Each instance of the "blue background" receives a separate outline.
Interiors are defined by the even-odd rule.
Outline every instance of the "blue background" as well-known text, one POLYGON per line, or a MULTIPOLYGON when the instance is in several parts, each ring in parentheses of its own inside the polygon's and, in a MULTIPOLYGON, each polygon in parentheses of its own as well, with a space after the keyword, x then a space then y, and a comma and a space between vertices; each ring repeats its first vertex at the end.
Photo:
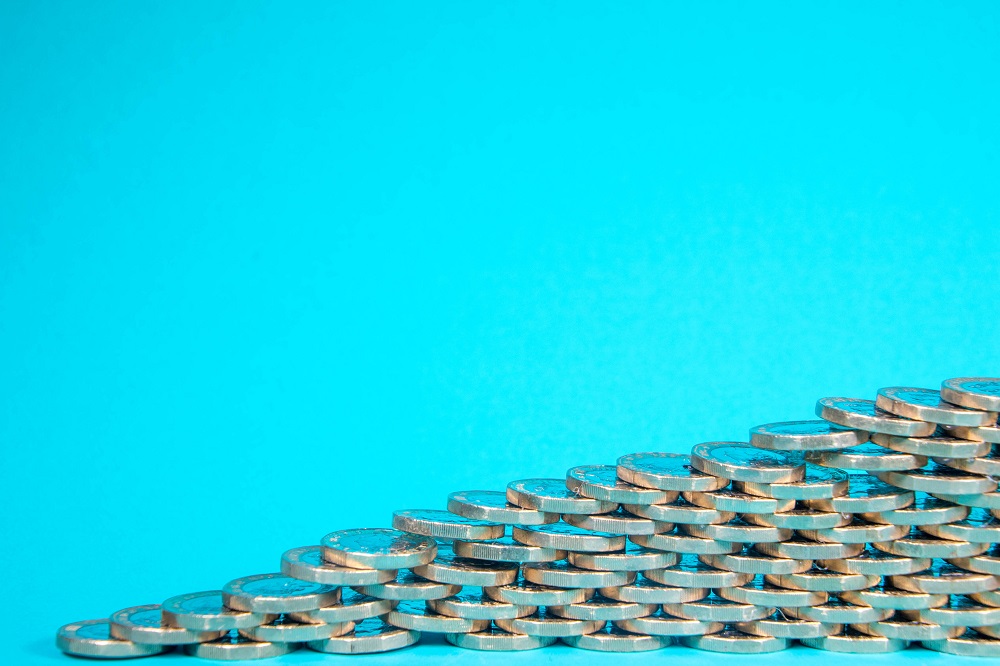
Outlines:
MULTIPOLYGON (((810 417, 817 397, 870 397, 884 385, 936 386, 946 376, 1000 374, 998 9, 996 3, 627 3, 374 3, 56 2, 5 0, 0 9, 0 486, 6 663, 68 663, 50 644, 59 624, 277 569, 279 553, 339 528, 388 525, 392 509, 442 507, 449 490, 503 487, 509 479, 560 475, 573 464, 606 463, 638 450, 685 451, 700 440, 744 438, 753 424, 810 417)), ((515 656, 459 652, 432 639, 428 647, 367 660, 597 663, 606 656, 563 648, 515 656)), ((680 650, 619 658, 623 664, 672 657, 690 664, 718 658, 680 650)), ((798 648, 768 661, 826 662, 840 657, 798 648)), ((957 660, 911 649, 897 659, 957 660)), ((289 663, 327 660, 301 651, 289 663)))

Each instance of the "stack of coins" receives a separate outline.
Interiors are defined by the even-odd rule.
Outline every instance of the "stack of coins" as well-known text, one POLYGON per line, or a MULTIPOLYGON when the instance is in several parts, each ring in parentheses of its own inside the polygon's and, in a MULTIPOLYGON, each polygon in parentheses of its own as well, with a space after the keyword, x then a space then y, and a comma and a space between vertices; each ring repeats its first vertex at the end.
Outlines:
POLYGON ((751 428, 748 442, 712 442, 695 445, 690 454, 651 452, 623 455, 614 464, 574 466, 561 478, 516 480, 505 489, 453 492, 444 509, 395 511, 391 528, 349 529, 325 535, 319 545, 294 548, 282 554, 279 572, 237 578, 218 590, 179 595, 160 604, 129 607, 105 619, 72 623, 59 629, 56 645, 71 655, 113 658, 149 656, 180 646, 188 654, 208 659, 255 659, 281 655, 303 647, 335 655, 380 652, 412 646, 425 633, 438 633, 454 646, 480 650, 529 650, 560 642, 582 649, 621 652, 655 650, 677 644, 716 652, 757 653, 781 650, 795 644, 837 652, 884 653, 915 646, 959 655, 1000 656, 1000 448, 1000 379, 961 378, 944 381, 940 390, 896 387, 880 389, 874 399, 822 398, 815 407, 820 420, 774 423, 751 428))

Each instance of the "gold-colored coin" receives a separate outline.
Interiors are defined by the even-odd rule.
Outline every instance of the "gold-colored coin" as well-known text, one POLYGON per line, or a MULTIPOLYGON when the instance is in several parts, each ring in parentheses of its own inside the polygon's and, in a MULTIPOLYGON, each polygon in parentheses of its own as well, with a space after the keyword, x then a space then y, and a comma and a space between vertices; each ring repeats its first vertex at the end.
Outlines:
POLYGON ((827 499, 846 494, 849 488, 849 475, 843 470, 820 466, 806 462, 803 479, 795 482, 770 484, 750 482, 734 482, 733 486, 735 490, 758 496, 780 499, 802 500, 811 499, 827 499))
POLYGON ((994 447, 988 455, 976 458, 954 458, 940 457, 934 458, 934 462, 956 469, 966 472, 988 476, 1000 476, 1000 447, 994 447))
POLYGON ((933 463, 924 468, 900 472, 874 472, 874 476, 887 483, 906 490, 927 492, 937 494, 957 495, 981 493, 989 493, 997 490, 998 482, 990 477, 964 472, 937 463, 933 463))
POLYGON ((790 539, 794 533, 791 529, 757 525, 741 519, 735 519, 727 523, 712 525, 682 525, 681 530, 692 536, 704 538, 746 544, 784 541, 790 539))
POLYGON ((556 642, 557 637, 537 636, 531 636, 524 634, 513 634, 491 625, 486 629, 478 632, 461 634, 446 634, 445 639, 450 643, 461 648, 489 651, 519 651, 542 648, 556 642))
POLYGON ((750 429, 750 444, 755 447, 771 450, 805 452, 834 450, 855 447, 868 441, 868 432, 836 426, 824 420, 809 420, 767 424, 750 429))
POLYGON ((671 566, 678 561, 679 555, 675 553, 650 549, 628 542, 623 550, 600 553, 568 553, 567 558, 570 564, 580 568, 605 571, 643 571, 671 566))
POLYGON ((940 393, 941 398, 949 403, 970 409, 996 412, 1000 411, 1000 379, 984 377, 961 377, 946 380, 942 382, 940 393))
POLYGON ((472 519, 445 510, 431 509, 415 509, 393 511, 392 527, 396 529, 408 533, 429 537, 447 539, 478 540, 497 539, 505 535, 505 525, 498 523, 472 519))
POLYGON ((625 620, 614 621, 614 624, 620 628, 636 633, 660 636, 698 636, 715 633, 723 630, 726 625, 720 622, 706 622, 684 618, 678 618, 660 610, 648 616, 625 620))
POLYGON ((435 561, 412 568, 412 572, 423 578, 439 583, 464 586, 499 586, 515 582, 520 569, 516 563, 502 562, 465 558, 457 556, 449 545, 440 544, 435 561))
POLYGON ((691 588, 719 588, 745 584, 753 579, 753 575, 717 569, 703 562, 693 555, 683 555, 675 565, 663 569, 651 570, 643 573, 646 577, 664 585, 691 588))
POLYGON ((774 607, 764 607, 734 602, 714 594, 710 594, 704 598, 682 604, 663 604, 663 609, 666 613, 679 617, 707 622, 719 622, 730 623, 751 621, 769 616, 775 611, 774 607))
POLYGON ((712 652, 742 654, 754 654, 775 652, 787 649, 789 642, 785 639, 747 634, 732 626, 719 632, 702 636, 685 636, 680 638, 681 643, 685 646, 712 652))
POLYGON ((809 647, 835 652, 871 654, 880 654, 899 651, 905 649, 910 644, 906 641, 887 638, 883 636, 875 636, 866 634, 847 628, 840 633, 822 637, 801 639, 801 643, 809 647))
POLYGON ((855 573, 859 574, 883 576, 907 574, 925 570, 931 566, 932 559, 926 558, 915 558, 899 556, 884 552, 868 546, 864 551, 852 557, 820 560, 819 565, 824 568, 842 573, 855 573))
POLYGON ((271 622, 260 626, 240 629, 239 633, 245 637, 258 642, 285 643, 300 643, 315 640, 321 640, 332 637, 343 635, 353 630, 355 624, 351 622, 324 624, 302 623, 293 619, 288 615, 282 614, 271 622))
POLYGON ((967 556, 948 558, 949 562, 965 570, 993 574, 991 575, 1000 576, 1000 545, 994 544, 980 554, 973 556, 967 556))
POLYGON ((913 503, 914 495, 912 491, 901 489, 866 474, 855 474, 850 476, 849 493, 827 499, 813 499, 804 501, 805 506, 817 510, 857 514, 869 512, 889 511, 902 508, 913 503))
POLYGON ((841 527, 852 522, 852 514, 818 511, 806 508, 797 508, 786 512, 771 514, 746 514, 742 517, 744 521, 755 525, 768 526, 792 530, 814 530, 841 527))
POLYGON ((389 624, 380 619, 371 618, 356 624, 354 630, 344 635, 322 640, 308 642, 307 646, 314 651, 337 654, 355 654, 384 652, 404 648, 417 642, 420 637, 420 633, 414 630, 402 629, 389 624))
POLYGON ((626 602, 610 598, 597 594, 585 602, 563 606, 551 606, 547 609, 555 615, 573 619, 600 621, 614 621, 631 619, 648 616, 657 610, 657 604, 642 604, 634 602, 626 602))
POLYGON ((547 524, 559 521, 559 514, 540 511, 521 507, 508 501, 505 492, 495 491, 472 490, 451 493, 448 497, 447 510, 453 513, 471 519, 514 525, 526 525, 547 524))
POLYGON ((759 606, 783 608, 802 606, 813 606, 827 602, 828 593, 811 591, 798 590, 774 586, 761 578, 755 578, 743 585, 716 589, 716 594, 725 599, 739 603, 759 606))
POLYGON ((821 542, 855 544, 863 544, 882 541, 892 541, 909 533, 910 527, 902 525, 870 523, 856 518, 850 524, 840 527, 817 530, 799 530, 798 534, 803 537, 821 542))
POLYGON ((490 620, 519 617, 532 614, 538 609, 533 606, 521 606, 492 599, 479 588, 471 587, 465 589, 453 596, 436 600, 430 600, 426 602, 427 606, 439 614, 472 620, 490 620))
POLYGON ((685 554, 721 554, 738 552, 742 548, 741 544, 694 537, 676 531, 671 533, 650 535, 637 535, 629 537, 629 540, 638 545, 653 549, 685 554))
POLYGON ((851 628, 861 633, 893 639, 909 641, 939 640, 960 635, 965 631, 965 627, 944 627, 940 625, 907 620, 903 618, 891 618, 878 622, 851 625, 851 628))
POLYGON ((617 503, 604 501, 583 497, 569 490, 562 479, 537 478, 514 481, 507 485, 506 495, 509 502, 518 506, 539 511, 560 514, 593 514, 610 512, 619 507, 617 503))
POLYGON ((879 389, 876 399, 876 407, 901 417, 944 425, 959 426, 979 426, 997 424, 997 413, 970 409, 960 407, 942 400, 938 390, 908 387, 890 387, 879 389))
POLYGON ((822 543, 796 537, 785 542, 755 544, 754 549, 759 552, 772 557, 806 560, 821 560, 843 558, 856 556, 864 550, 864 544, 822 543))
POLYGON ((281 656, 296 651, 302 646, 298 643, 278 643, 254 641, 235 632, 225 634, 216 640, 198 644, 184 645, 185 654, 207 660, 223 661, 254 660, 271 658, 281 656))
POLYGON ((677 498, 678 492, 632 485, 618 478, 616 465, 583 465, 574 467, 567 471, 566 486, 572 492, 578 495, 602 501, 624 504, 667 504, 677 498))
POLYGON ((868 522, 911 526, 950 523, 960 520, 968 515, 969 508, 931 496, 921 493, 917 493, 913 505, 891 511, 877 512, 866 512, 859 515, 868 522))
POLYGON ((782 609, 785 614, 793 618, 831 624, 840 624, 845 625, 880 621, 893 615, 893 610, 883 609, 849 603, 842 597, 830 597, 826 603, 814 606, 796 607, 790 607, 782 609))
POLYGON ((668 532, 674 529, 674 524, 665 522, 656 521, 639 517, 620 509, 611 513, 590 515, 580 514, 566 514, 563 519, 567 523, 583 529, 619 535, 650 534, 668 532))
POLYGON ((820 418, 845 427, 866 431, 873 434, 880 433, 899 436, 916 437, 927 437, 935 431, 935 424, 899 417, 878 407, 874 401, 861 399, 835 397, 820 399, 817 403, 815 412, 820 418))
POLYGON ((962 429, 938 429, 932 436, 910 437, 872 433, 872 442, 881 446, 895 451, 928 457, 966 458, 983 456, 988 454, 991 448, 989 443, 982 441, 977 441, 974 436, 962 437, 958 433, 962 429))
POLYGON ((73 656, 106 659, 116 659, 149 656, 163 653, 171 647, 163 645, 140 644, 115 638, 110 635, 110 622, 104 618, 70 623, 60 628, 57 633, 56 642, 57 647, 64 652, 73 656))
POLYGON ((658 583, 640 574, 633 583, 617 587, 601 588, 600 593, 604 596, 616 600, 629 602, 659 604, 681 604, 701 599, 708 595, 709 591, 705 588, 687 588, 665 585, 658 583))
POLYGON ((560 617, 545 609, 540 609, 534 614, 514 619, 500 619, 493 621, 496 626, 511 633, 538 636, 560 637, 575 636, 596 632, 604 626, 605 622, 560 617))
POLYGON ((1000 587, 1000 579, 990 574, 970 572, 949 563, 939 561, 935 561, 929 569, 913 574, 890 576, 888 581, 897 588, 908 591, 950 595, 969 594, 994 590, 1000 587))
POLYGON ((697 492, 684 492, 683 497, 686 501, 697 506, 723 512, 730 512, 743 514, 750 513, 757 513, 770 514, 792 510, 795 506, 795 500, 786 500, 760 496, 725 489, 717 491, 701 493, 697 492))
POLYGON ((422 577, 411 571, 400 571, 395 580, 380 584, 357 586, 353 589, 365 595, 381 599, 401 601, 408 600, 419 600, 423 601, 448 597, 453 595, 462 589, 460 585, 435 582, 422 577))
POLYGON ((387 623, 400 628, 431 633, 468 633, 481 631, 490 626, 490 620, 472 619, 456 617, 438 613, 427 602, 411 601, 403 601, 384 618, 387 623))
POLYGON ((962 656, 995 657, 1000 653, 1000 641, 985 634, 969 630, 960 636, 941 640, 934 640, 924 641, 920 644, 925 648, 939 652, 962 656))
POLYGON ((815 464, 839 469, 872 472, 877 471, 893 471, 914 469, 921 467, 927 463, 928 457, 894 451, 873 443, 869 443, 839 451, 824 451, 806 454, 806 460, 815 464))
MULTIPOLYGON (((947 595, 908 591, 897 588, 883 582, 868 589, 842 592, 839 596, 842 601, 853 604, 872 607, 872 608, 890 611, 919 610, 941 606, 947 603, 948 599, 947 595)), ((868 622, 859 620, 853 623, 868 622)))
POLYGON ((583 602, 592 597, 595 591, 590 588, 558 588, 534 583, 524 580, 520 580, 513 584, 504 586, 483 588, 484 592, 492 599, 517 605, 528 606, 545 606, 568 605, 583 602))
POLYGON ((930 535, 945 539, 967 542, 991 544, 1000 542, 1000 520, 983 509, 974 509, 964 518, 948 524, 924 525, 920 526, 920 530, 930 535))
POLYGON ((795 457, 780 451, 772 451, 755 448, 746 443, 736 442, 709 442, 696 445, 692 450, 691 463, 694 468, 707 474, 736 481, 745 481, 763 483, 788 483, 802 480, 805 471, 804 464, 795 457))
POLYGON ((505 536, 501 538, 489 541, 463 541, 459 540, 452 543, 453 550, 457 556, 471 559, 504 562, 539 562, 554 561, 564 559, 568 553, 564 550, 525 545, 516 541, 511 536, 505 536))
POLYGON ((701 473, 691 465, 691 456, 686 454, 653 452, 629 454, 617 460, 617 474, 619 478, 628 483, 639 486, 671 491, 710 491, 719 489, 728 485, 729 480, 701 473))
POLYGON ((781 558, 764 555, 752 547, 747 547, 738 553, 714 555, 698 555, 699 560, 712 567, 735 572, 754 575, 763 574, 776 574, 797 573, 808 570, 812 567, 813 562, 809 560, 799 560, 787 558, 781 558))
POLYGON ((625 536, 598 532, 582 529, 566 523, 555 523, 551 524, 526 527, 514 527, 511 534, 515 540, 526 545, 561 550, 587 552, 605 552, 619 550, 625 547, 626 540, 625 536))
POLYGON ((544 563, 527 563, 522 568, 522 574, 525 580, 536 584, 562 588, 592 588, 615 587, 631 583, 635 580, 636 573, 631 571, 602 571, 579 568, 565 561, 544 563))
POLYGON ((202 643, 220 638, 225 631, 200 631, 168 626, 163 622, 161 606, 157 603, 127 608, 116 612, 110 616, 110 637, 118 640, 149 645, 180 645, 196 643, 202 643))
POLYGON ((907 535, 894 541, 871 543, 872 547, 892 554, 906 557, 946 559, 972 557, 982 554, 989 549, 990 545, 976 543, 955 541, 937 538, 915 529, 907 535))
POLYGON ((736 628, 745 633, 759 636, 772 637, 793 640, 819 637, 838 633, 843 629, 841 624, 830 624, 808 620, 797 619, 787 616, 779 609, 769 617, 754 621, 737 623, 736 628))
POLYGON ((861 574, 848 574, 814 568, 805 572, 780 575, 765 575, 765 580, 774 585, 800 590, 840 593, 846 591, 870 588, 879 583, 881 579, 879 576, 869 576, 861 574))
POLYGON ((292 612, 288 614, 293 620, 305 623, 326 623, 357 622, 367 619, 380 616, 392 610, 398 602, 394 600, 377 599, 357 592, 348 588, 343 588, 340 602, 309 611, 292 612))
POLYGON ((669 637, 640 634, 630 632, 609 624, 595 632, 583 635, 564 637, 559 640, 575 648, 607 652, 641 652, 659 649, 669 646, 673 640, 669 637))
POLYGON ((697 506, 682 498, 669 504, 655 505, 624 505, 623 509, 629 513, 656 521, 678 524, 710 524, 726 522, 736 516, 735 512, 723 511, 697 506))
POLYGON ((949 596, 946 604, 917 611, 901 611, 907 618, 947 626, 955 626, 978 627, 1000 624, 1000 608, 984 605, 964 595, 949 596))

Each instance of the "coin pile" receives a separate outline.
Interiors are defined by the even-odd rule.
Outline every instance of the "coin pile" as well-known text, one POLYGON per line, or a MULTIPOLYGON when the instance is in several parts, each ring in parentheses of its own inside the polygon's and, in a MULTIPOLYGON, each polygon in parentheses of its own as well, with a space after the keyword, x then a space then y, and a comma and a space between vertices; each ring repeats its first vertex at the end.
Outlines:
POLYGON ((347 529, 325 535, 319 545, 294 548, 281 555, 280 572, 240 577, 217 590, 179 595, 160 604, 129 607, 103 619, 72 623, 58 630, 57 645, 70 655, 115 658, 160 654, 176 646, 197 657, 228 660, 273 657, 301 648, 338 654, 382 652, 414 645, 423 633, 438 633, 458 647, 482 650, 527 650, 561 642, 583 649, 624 652, 654 650, 677 644, 716 652, 757 653, 783 650, 794 643, 837 652, 884 653, 915 646, 958 655, 1000 656, 1000 446, 1000 378, 961 378, 944 381, 940 390, 898 387, 879 389, 875 400, 822 398, 815 408, 820 420, 775 423, 751 428, 748 442, 712 442, 695 445, 690 455, 654 452, 625 454, 615 464, 574 466, 563 478, 513 480, 506 489, 453 492, 444 509, 395 511, 390 528, 347 529))

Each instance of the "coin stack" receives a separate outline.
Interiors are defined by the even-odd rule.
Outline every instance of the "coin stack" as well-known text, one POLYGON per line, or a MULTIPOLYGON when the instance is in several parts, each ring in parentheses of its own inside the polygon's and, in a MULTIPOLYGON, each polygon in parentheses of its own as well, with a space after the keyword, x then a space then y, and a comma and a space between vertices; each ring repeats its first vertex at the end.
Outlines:
POLYGON ((347 529, 327 534, 319 545, 294 548, 282 554, 280 572, 237 578, 219 590, 180 595, 158 604, 126 608, 105 619, 72 623, 59 629, 56 645, 71 655, 114 658, 159 654, 177 646, 197 657, 228 660, 273 657, 304 647, 320 652, 346 654, 381 652, 414 645, 423 633, 439 633, 457 647, 481 650, 528 650, 560 642, 582 649, 629 652, 662 649, 674 644, 718 652, 755 653, 783 650, 794 643, 837 652, 882 653, 917 646, 950 654, 1000 657, 1000 447, 1000 378, 961 378, 944 381, 940 390, 898 387, 879 389, 875 400, 822 398, 815 408, 820 420, 775 423, 751 428, 748 442, 712 442, 695 445, 690 454, 652 452, 623 455, 615 464, 574 466, 563 478, 517 480, 501 490, 451 492, 445 509, 395 511, 390 528, 347 529))

